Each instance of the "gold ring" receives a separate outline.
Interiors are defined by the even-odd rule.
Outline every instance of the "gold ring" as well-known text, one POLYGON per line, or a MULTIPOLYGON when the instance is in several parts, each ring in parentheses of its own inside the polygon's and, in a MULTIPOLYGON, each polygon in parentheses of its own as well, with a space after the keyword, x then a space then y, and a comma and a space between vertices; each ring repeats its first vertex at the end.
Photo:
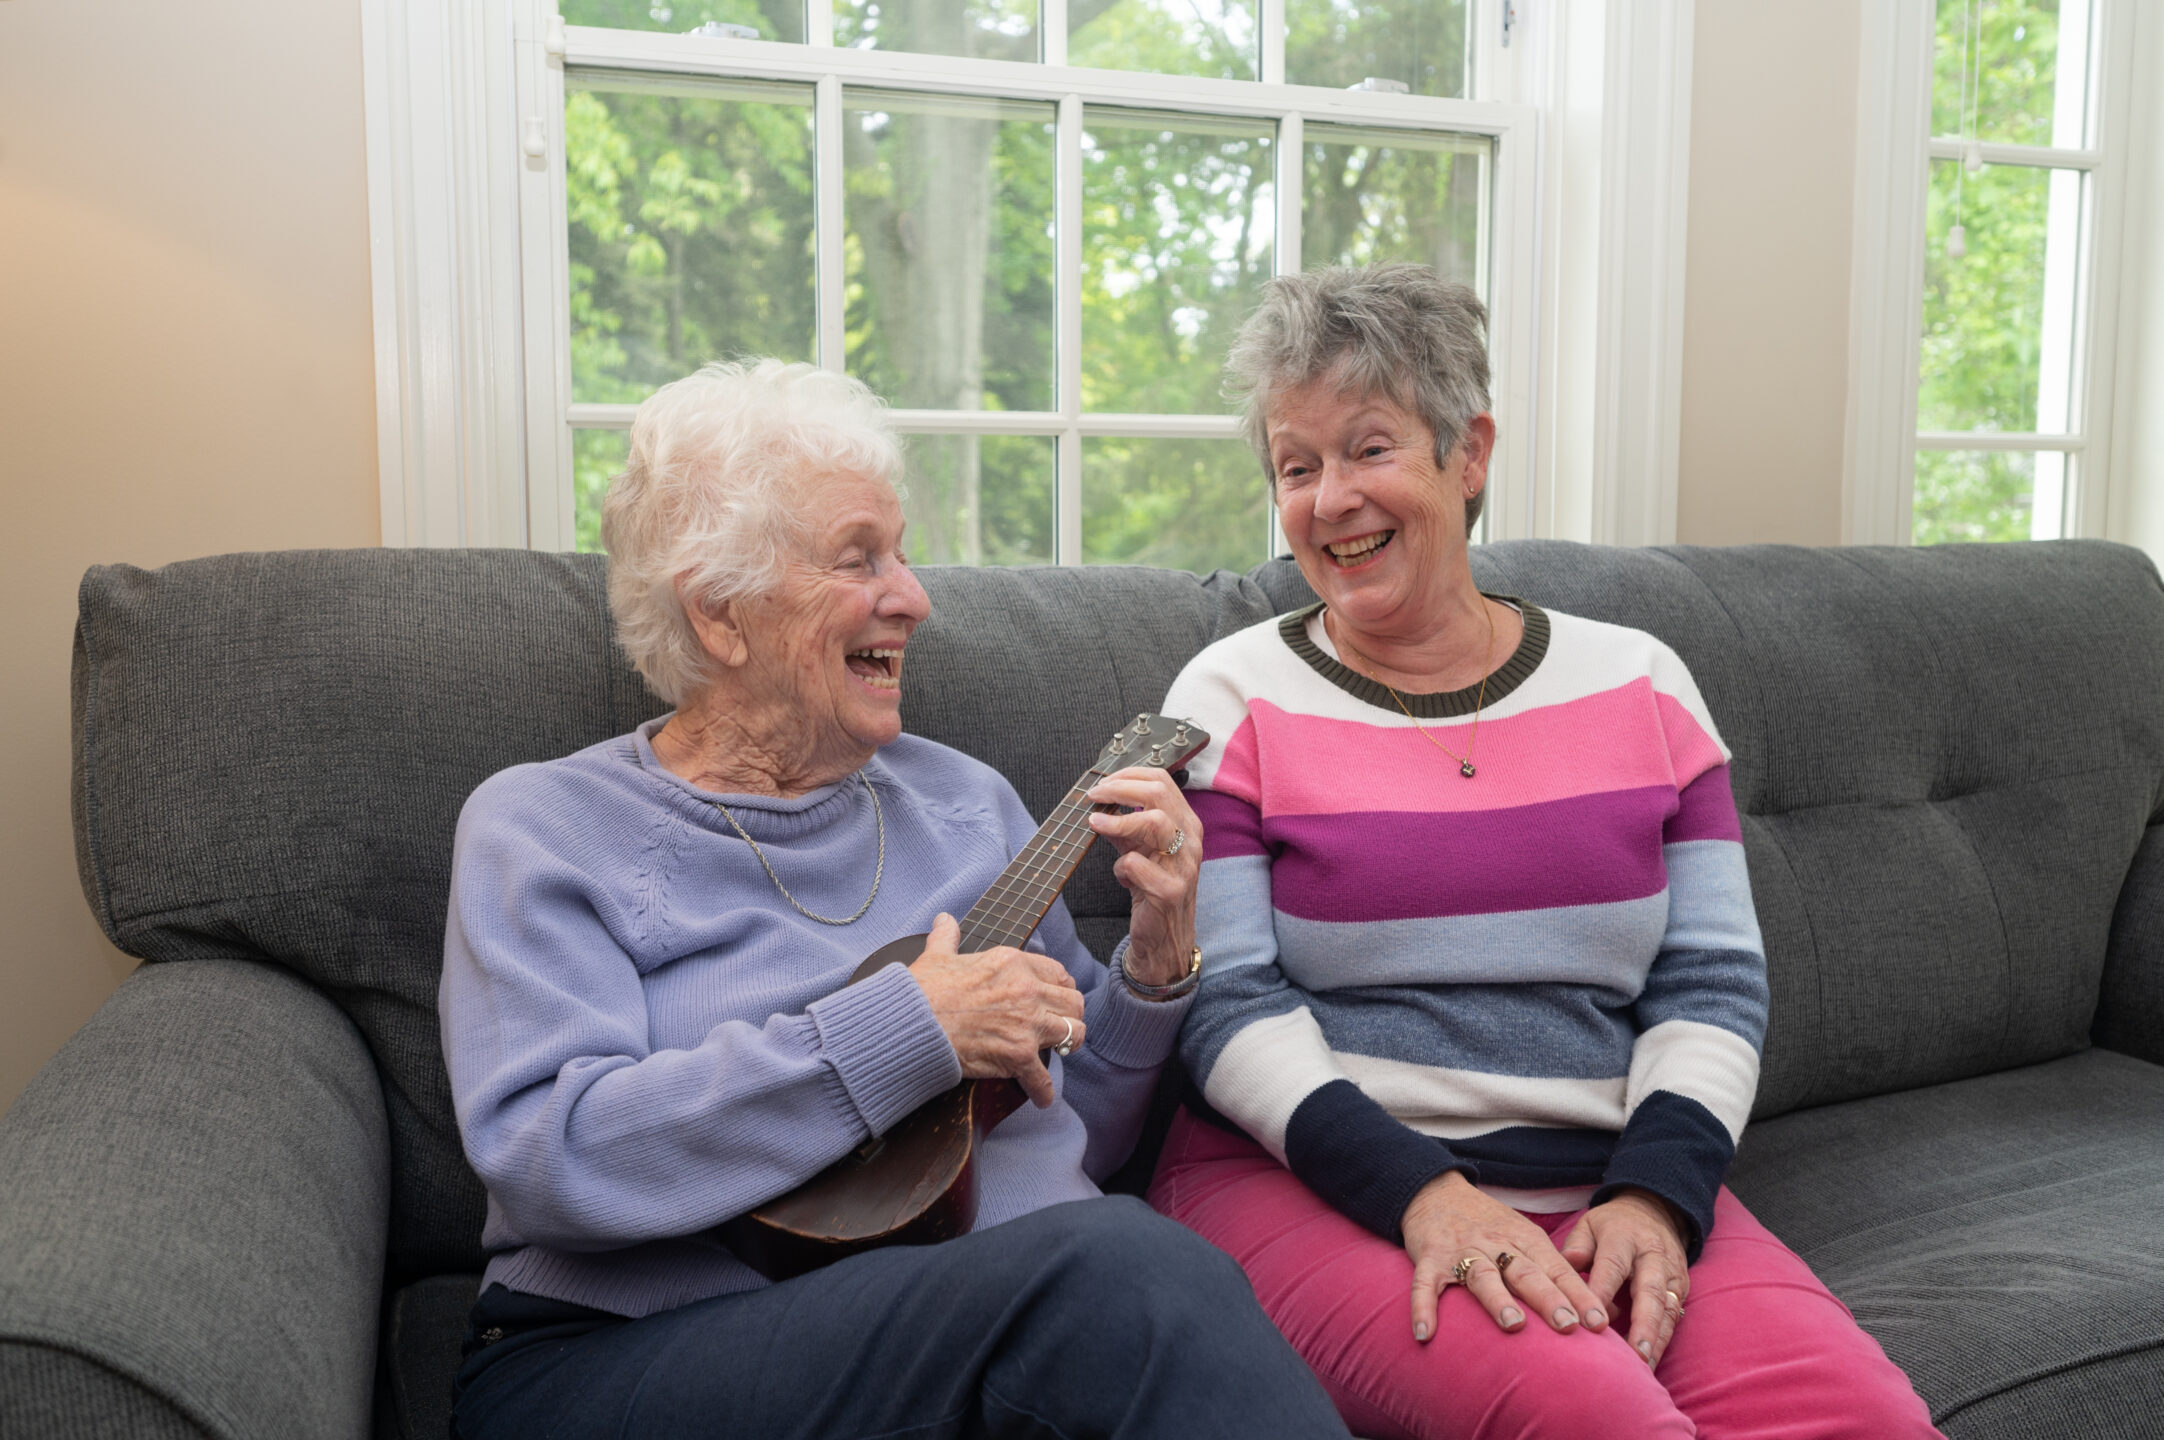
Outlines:
POLYGON ((1509 1251, 1498 1252, 1494 1260, 1499 1273, 1507 1272, 1510 1265, 1517 1257, 1509 1251))
POLYGON ((1456 1262, 1451 1273, 1455 1284, 1466 1285, 1472 1268, 1482 1257, 1476 1253, 1467 1255, 1456 1262))
POLYGON ((1176 855, 1184 845, 1184 830, 1176 827, 1170 844, 1161 851, 1162 857, 1168 859, 1176 855))
POLYGON ((1674 1290, 1668 1289, 1663 1292, 1670 1308, 1679 1319, 1684 1313, 1684 1307, 1680 1297, 1674 1290))

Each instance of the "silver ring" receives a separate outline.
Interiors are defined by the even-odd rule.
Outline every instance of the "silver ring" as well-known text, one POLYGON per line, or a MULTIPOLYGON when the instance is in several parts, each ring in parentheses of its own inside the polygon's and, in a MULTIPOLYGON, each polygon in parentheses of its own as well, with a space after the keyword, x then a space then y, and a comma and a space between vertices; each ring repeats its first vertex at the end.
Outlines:
POLYGON ((1056 1053, 1064 1058, 1070 1056, 1074 1048, 1074 1026, 1071 1018, 1061 1017, 1066 1027, 1066 1032, 1061 1042, 1054 1047, 1056 1053))
POLYGON ((1184 844, 1184 830, 1176 827, 1170 844, 1161 852, 1164 858, 1170 858, 1176 855, 1184 844))

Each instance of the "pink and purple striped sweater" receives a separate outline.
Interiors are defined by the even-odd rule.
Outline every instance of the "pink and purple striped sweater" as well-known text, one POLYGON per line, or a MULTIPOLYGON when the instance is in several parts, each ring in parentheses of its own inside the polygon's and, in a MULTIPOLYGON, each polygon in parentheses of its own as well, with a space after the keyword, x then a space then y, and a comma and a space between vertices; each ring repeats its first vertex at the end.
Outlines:
MULTIPOLYGON (((1417 1189, 1452 1168, 1521 1210, 1564 1211, 1633 1185, 1663 1196, 1692 1220, 1694 1256, 1752 1103, 1767 1012, 1768 984, 1723 743, 1682 660, 1651 635, 1513 602, 1525 617, 1525 640, 1488 682, 1471 779, 1416 730, 1383 689, 1338 661, 1316 607, 1244 630, 1202 651, 1172 686, 1165 712, 1193 718, 1217 739, 1190 767, 1189 796, 1207 831, 1197 918, 1207 968, 1180 1044, 1202 1108, 1247 1130, 1338 1209, 1390 1239, 1417 1189)), ((1431 734, 1464 756, 1477 695, 1473 690, 1403 697, 1431 734)))

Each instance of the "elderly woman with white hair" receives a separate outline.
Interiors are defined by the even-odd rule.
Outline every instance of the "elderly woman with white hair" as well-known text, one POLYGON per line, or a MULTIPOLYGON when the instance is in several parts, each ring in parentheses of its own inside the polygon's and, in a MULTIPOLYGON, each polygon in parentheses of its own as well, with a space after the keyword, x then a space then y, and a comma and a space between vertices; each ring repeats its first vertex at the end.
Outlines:
POLYGON ((1386 266, 1276 279, 1237 339, 1230 364, 1292 554, 1320 602, 1224 639, 1188 664, 1165 704, 1214 736, 1190 768, 1190 798, 1211 837, 1199 884, 1197 932, 1211 960, 1180 1045, 1197 1093, 1173 1124, 1150 1199, 1240 1260, 1265 1308, 1316 1370, 1354 1430, 1370 1437, 1903 1437, 1935 1434, 1909 1383, 1809 1270, 1722 1187, 1755 1091, 1769 993, 1724 746, 1683 661, 1652 636, 1477 589, 1467 555, 1495 442, 1480 301, 1421 266, 1386 266))
POLYGON ((465 1152, 487 1188, 489 1264, 456 1388, 455 1429, 463 1437, 1343 1435, 1326 1396, 1262 1314, 1238 1269, 1193 1234, 1096 1185, 1126 1157, 1189 1000, 1199 822, 1163 770, 1121 770, 1091 791, 1134 904, 1130 933, 1107 968, 1086 952, 1057 904, 1028 948, 957 954, 957 923, 1037 828, 1001 776, 956 751, 901 733, 903 657, 930 604, 903 557, 897 445, 863 385, 805 365, 713 365, 642 404, 604 512, 612 610, 629 656, 671 713, 564 759, 502 771, 474 791, 459 820, 440 1003, 443 1039, 465 1152), (993 1129, 976 1154, 981 1198, 973 1231, 940 1244, 876 1249, 776 1284, 743 1263, 714 1229, 809 1179, 966 1077, 1013 1077, 1035 1102, 993 1129), (860 961, 888 941, 930 932, 919 958, 848 984, 860 961))

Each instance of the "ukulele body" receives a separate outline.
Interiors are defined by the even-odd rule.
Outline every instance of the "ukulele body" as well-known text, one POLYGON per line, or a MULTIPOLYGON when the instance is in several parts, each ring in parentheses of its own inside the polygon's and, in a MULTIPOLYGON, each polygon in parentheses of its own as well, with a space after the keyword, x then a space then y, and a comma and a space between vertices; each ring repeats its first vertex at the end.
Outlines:
MULTIPOLYGON (((970 1232, 977 1211, 976 1157, 986 1134, 1027 1100, 1016 1081, 965 1079, 796 1189, 718 1227, 718 1235, 740 1258, 773 1280, 791 1278, 856 1253, 893 1244, 932 1244, 970 1232)), ((923 954, 928 935, 902 937, 880 948, 853 973, 849 984, 865 979, 890 964, 908 965, 923 954)))

